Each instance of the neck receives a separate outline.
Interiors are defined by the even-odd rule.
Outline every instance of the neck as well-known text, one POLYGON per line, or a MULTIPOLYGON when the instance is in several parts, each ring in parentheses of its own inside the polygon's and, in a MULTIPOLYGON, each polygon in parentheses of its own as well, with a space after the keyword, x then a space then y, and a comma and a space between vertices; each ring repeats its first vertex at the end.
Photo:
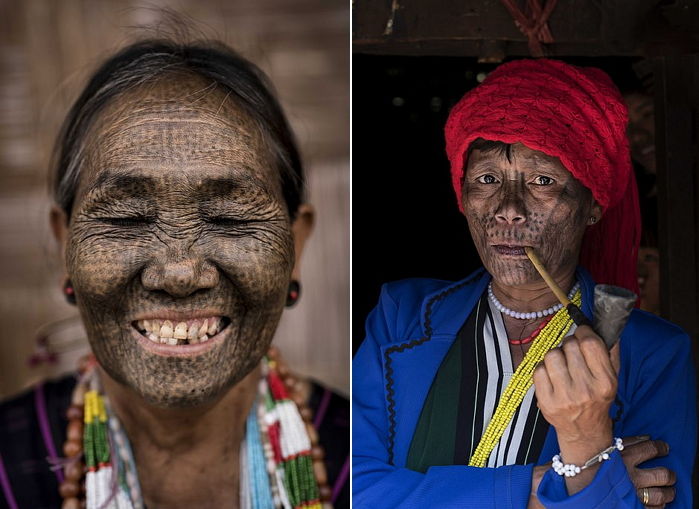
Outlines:
POLYGON ((215 493, 228 500, 238 500, 239 458, 240 444, 244 436, 246 419, 255 399, 260 372, 258 367, 213 403, 193 408, 158 408, 150 405, 133 391, 110 378, 104 371, 99 371, 105 392, 131 443, 146 507, 217 507, 210 494, 215 493), (202 496, 206 497, 204 501, 197 500, 202 496))
MULTIPOLYGON (((537 275, 537 279, 530 283, 515 286, 504 284, 493 278, 492 283, 493 292, 499 301, 506 307, 515 311, 522 312, 536 312, 550 307, 558 303, 558 300, 543 279, 537 275)), ((575 267, 566 270, 560 271, 556 274, 551 275, 561 289, 566 293, 572 288, 575 278, 575 267)))

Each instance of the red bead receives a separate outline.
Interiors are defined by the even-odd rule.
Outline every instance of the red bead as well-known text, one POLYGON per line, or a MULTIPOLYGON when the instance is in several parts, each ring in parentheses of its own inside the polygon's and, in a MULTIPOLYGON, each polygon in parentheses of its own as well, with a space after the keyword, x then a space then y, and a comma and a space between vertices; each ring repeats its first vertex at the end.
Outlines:
POLYGON ((59 492, 62 498, 67 499, 77 497, 80 489, 78 483, 71 481, 66 480, 61 484, 59 488, 59 492))

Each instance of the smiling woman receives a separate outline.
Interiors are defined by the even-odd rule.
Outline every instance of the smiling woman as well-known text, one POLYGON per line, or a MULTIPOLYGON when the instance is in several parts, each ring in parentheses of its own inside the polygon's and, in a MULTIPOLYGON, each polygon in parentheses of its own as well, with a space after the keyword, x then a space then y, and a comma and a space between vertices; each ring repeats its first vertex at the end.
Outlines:
MULTIPOLYGON (((293 135, 263 73, 225 46, 211 43, 178 44, 167 40, 150 40, 131 45, 103 63, 72 108, 59 137, 53 179, 55 205, 51 213, 52 229, 62 248, 66 274, 65 293, 79 308, 93 355, 83 360, 77 385, 70 379, 53 388, 49 408, 68 417, 66 432, 59 433, 67 459, 55 485, 47 466, 28 473, 15 470, 34 445, 31 435, 24 444, 3 444, 0 460, 0 484, 8 506, 57 506, 59 491, 65 508, 78 508, 84 495, 87 507, 260 507, 285 506, 320 508, 329 495, 321 445, 311 422, 312 413, 271 343, 284 307, 298 299, 298 263, 313 223, 313 209, 304 202, 304 177, 293 135)), ((0 405, 0 415, 18 411, 19 400, 0 405)))

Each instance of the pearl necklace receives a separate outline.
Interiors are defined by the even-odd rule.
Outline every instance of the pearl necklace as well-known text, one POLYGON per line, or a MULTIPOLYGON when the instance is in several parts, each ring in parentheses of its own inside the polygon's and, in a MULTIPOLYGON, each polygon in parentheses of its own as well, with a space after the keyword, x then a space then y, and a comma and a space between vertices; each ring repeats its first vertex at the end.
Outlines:
MULTIPOLYGON (((527 319, 542 318, 546 316, 552 315, 559 311, 563 307, 561 303, 558 303, 544 310, 535 312, 518 312, 505 307, 497 298, 494 294, 491 281, 488 286, 488 295, 490 300, 499 312, 517 319, 527 319)), ((581 285, 577 281, 568 294, 568 299, 571 300, 581 285)))

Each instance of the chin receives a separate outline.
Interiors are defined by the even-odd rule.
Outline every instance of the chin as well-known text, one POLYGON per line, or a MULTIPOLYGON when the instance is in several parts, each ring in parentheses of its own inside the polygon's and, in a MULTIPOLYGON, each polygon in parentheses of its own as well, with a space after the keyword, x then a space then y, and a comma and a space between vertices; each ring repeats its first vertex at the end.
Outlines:
POLYGON ((540 277, 531 263, 527 262, 517 262, 503 263, 485 264, 486 268, 496 282, 501 285, 514 287, 528 285, 539 280, 540 277))

